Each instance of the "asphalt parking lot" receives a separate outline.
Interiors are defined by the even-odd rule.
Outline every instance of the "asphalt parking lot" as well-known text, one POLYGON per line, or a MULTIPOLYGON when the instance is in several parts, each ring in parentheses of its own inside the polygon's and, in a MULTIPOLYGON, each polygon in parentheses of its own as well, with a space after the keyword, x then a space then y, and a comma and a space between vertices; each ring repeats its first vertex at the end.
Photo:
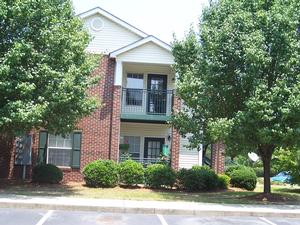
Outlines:
POLYGON ((300 224, 300 219, 274 218, 241 217, 201 217, 178 215, 158 215, 136 214, 119 214, 95 212, 77 211, 64 211, 42 210, 18 209, 0 209, 0 224, 3 225, 197 225, 240 225, 244 224, 251 225, 296 225, 300 224))

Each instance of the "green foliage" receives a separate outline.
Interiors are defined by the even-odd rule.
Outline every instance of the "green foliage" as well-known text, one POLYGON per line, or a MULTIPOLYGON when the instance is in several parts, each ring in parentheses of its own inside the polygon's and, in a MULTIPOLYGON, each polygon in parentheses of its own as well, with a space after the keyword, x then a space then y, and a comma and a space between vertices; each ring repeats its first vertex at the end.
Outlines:
MULTIPOLYGON (((211 143, 217 140, 224 140, 232 156, 236 155, 235 151, 240 152, 255 151, 263 158, 267 169, 275 148, 299 145, 300 141, 299 125, 300 121, 300 71, 299 18, 300 4, 298 0, 283 1, 279 0, 269 1, 253 0, 223 0, 214 2, 204 10, 201 18, 199 34, 191 33, 182 41, 175 40, 173 44, 173 54, 175 58, 175 69, 178 75, 177 84, 177 93, 183 100, 186 106, 182 111, 173 117, 172 122, 182 135, 191 133, 192 144, 211 143)), ((267 183, 265 191, 269 192, 270 185, 267 183)), ((266 182, 270 179, 266 176, 266 182)))
POLYGON ((220 184, 219 181, 217 174, 212 170, 208 167, 204 166, 203 167, 199 166, 193 166, 192 168, 188 170, 184 169, 181 169, 178 173, 177 177, 181 186, 188 191, 207 191, 214 190, 219 187, 218 185, 220 184))
POLYGON ((277 149, 274 154, 274 163, 276 168, 280 168, 280 172, 283 171, 289 172, 291 176, 291 183, 296 184, 300 184, 300 150, 298 149, 277 149))
POLYGON ((39 164, 33 168, 32 175, 32 182, 37 183, 43 183, 56 184, 60 182, 63 178, 63 174, 61 170, 57 167, 55 165, 49 164, 39 164))
POLYGON ((179 187, 180 188, 184 188, 184 181, 189 172, 189 170, 185 168, 181 168, 177 173, 177 184, 179 187))
POLYGON ((150 187, 154 188, 169 187, 173 187, 176 181, 176 173, 170 166, 162 164, 152 164, 147 167, 145 171, 145 184, 150 187))
POLYGON ((257 177, 254 171, 250 168, 245 167, 235 170, 233 170, 230 174, 230 178, 231 178, 230 182, 232 186, 242 188, 247 190, 252 191, 255 189, 257 181, 257 177))
MULTIPOLYGON (((264 171, 263 167, 253 167, 253 169, 255 172, 257 177, 263 177, 264 175, 264 171)), ((272 177, 274 176, 278 173, 280 172, 276 170, 272 167, 271 166, 270 175, 272 177)))
POLYGON ((89 56, 85 50, 91 40, 80 18, 74 15, 71 0, 23 0, 21 1, 0 1, 0 8, 0 102, 0 133, 19 133, 42 127, 53 133, 67 133, 72 130, 79 119, 91 113, 99 105, 94 97, 88 97, 87 88, 96 82, 98 78, 90 76, 100 58, 96 56, 89 56))
POLYGON ((111 160, 96 160, 86 165, 83 170, 83 175, 87 186, 94 187, 115 187, 118 183, 119 179, 118 174, 118 164, 115 162, 111 160))
POLYGON ((228 176, 224 174, 219 174, 218 177, 218 188, 223 189, 228 189, 228 186, 229 188, 231 178, 228 176))
POLYGON ((142 165, 142 164, 139 163, 132 160, 127 160, 119 164, 119 170, 120 182, 126 185, 131 186, 144 183, 144 169, 142 165))
POLYGON ((248 168, 246 166, 242 165, 231 165, 227 167, 226 166, 225 173, 226 175, 230 176, 233 171, 241 169, 248 168))
POLYGON ((264 175, 264 171, 263 167, 257 167, 253 168, 255 172, 257 177, 263 177, 264 175))

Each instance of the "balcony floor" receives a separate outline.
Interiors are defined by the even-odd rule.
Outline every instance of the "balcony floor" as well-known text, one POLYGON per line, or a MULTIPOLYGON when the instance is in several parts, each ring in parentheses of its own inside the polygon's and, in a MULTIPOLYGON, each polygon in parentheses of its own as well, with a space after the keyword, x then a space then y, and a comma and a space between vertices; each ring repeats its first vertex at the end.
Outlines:
POLYGON ((166 123, 170 118, 170 116, 166 115, 158 115, 144 114, 138 115, 140 114, 128 114, 122 113, 121 116, 121 120, 128 121, 134 121, 155 122, 159 122, 166 123))

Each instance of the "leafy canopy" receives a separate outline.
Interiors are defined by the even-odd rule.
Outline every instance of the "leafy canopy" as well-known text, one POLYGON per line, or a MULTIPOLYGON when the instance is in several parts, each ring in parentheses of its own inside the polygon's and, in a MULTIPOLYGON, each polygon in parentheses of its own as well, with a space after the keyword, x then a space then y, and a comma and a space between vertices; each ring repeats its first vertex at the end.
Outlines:
POLYGON ((231 149, 246 150, 256 150, 268 145, 272 150, 276 147, 299 145, 300 137, 300 2, 296 0, 274 0, 270 1, 262 0, 221 0, 213 2, 203 13, 200 23, 199 35, 191 31, 183 41, 174 40, 173 53, 175 57, 175 69, 178 74, 177 85, 177 92, 187 106, 173 118, 173 122, 182 134, 192 133, 191 140, 195 146, 203 141, 210 142, 222 139, 231 149))
POLYGON ((95 76, 91 79, 90 75, 95 65, 95 57, 89 57, 85 51, 90 39, 79 18, 75 17, 70 0, 0 0, 0 133, 9 132, 16 133, 42 127, 56 133, 64 133, 73 129, 78 119, 92 112, 97 106, 97 101, 87 95, 86 89, 96 81, 95 76))

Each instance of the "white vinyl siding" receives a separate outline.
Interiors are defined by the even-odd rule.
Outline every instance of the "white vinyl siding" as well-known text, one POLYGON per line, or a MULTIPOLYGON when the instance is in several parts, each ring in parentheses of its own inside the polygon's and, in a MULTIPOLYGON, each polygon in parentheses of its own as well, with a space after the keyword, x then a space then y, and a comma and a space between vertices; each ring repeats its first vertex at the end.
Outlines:
POLYGON ((189 141, 188 140, 187 138, 181 137, 180 139, 180 143, 179 162, 179 168, 190 168, 195 165, 199 165, 199 152, 195 149, 193 149, 191 150, 186 147, 187 146, 189 141))
POLYGON ((153 43, 153 42, 149 42, 145 44, 121 54, 117 56, 117 60, 127 62, 149 63, 162 64, 167 64, 171 65, 174 64, 174 59, 171 52, 168 51, 153 43))
POLYGON ((123 87, 127 87, 127 74, 134 73, 144 74, 144 82, 143 89, 146 89, 147 87, 148 74, 156 74, 167 75, 167 90, 173 90, 175 87, 175 74, 170 65, 160 65, 142 64, 128 63, 124 63, 123 66, 123 81, 122 85, 123 87))
POLYGON ((142 38, 141 37, 107 18, 99 14, 97 14, 83 19, 85 26, 88 30, 93 38, 89 45, 87 49, 88 52, 96 53, 100 53, 107 54, 118 49, 130 44, 142 38), (94 31, 91 27, 91 23, 93 19, 99 17, 103 22, 103 28, 99 31, 94 31))

